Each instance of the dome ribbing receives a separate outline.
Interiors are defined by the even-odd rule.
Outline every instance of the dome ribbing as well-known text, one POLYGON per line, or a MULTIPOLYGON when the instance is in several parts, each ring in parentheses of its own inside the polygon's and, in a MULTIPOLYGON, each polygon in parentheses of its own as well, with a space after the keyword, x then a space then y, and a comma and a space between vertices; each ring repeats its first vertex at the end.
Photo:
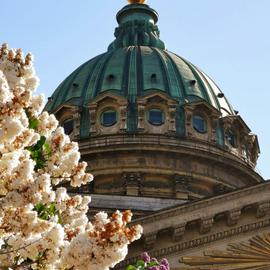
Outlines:
POLYGON ((131 101, 135 101, 137 96, 142 96, 153 91, 160 91, 176 99, 180 105, 190 102, 197 101, 202 99, 206 101, 225 115, 234 113, 230 105, 212 80, 202 71, 186 60, 166 50, 162 50, 158 48, 145 46, 128 46, 128 47, 111 50, 104 54, 98 56, 85 63, 76 70, 66 79, 61 83, 52 96, 52 100, 47 106, 47 110, 52 111, 65 102, 77 105, 83 106, 100 94, 106 91, 111 91, 122 96, 126 97, 131 101))

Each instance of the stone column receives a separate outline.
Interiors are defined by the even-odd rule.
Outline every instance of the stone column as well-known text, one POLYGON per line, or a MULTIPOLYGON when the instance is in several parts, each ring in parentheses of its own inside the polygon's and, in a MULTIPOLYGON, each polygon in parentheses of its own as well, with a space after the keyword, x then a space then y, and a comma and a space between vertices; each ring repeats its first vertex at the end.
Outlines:
POLYGON ((72 114, 74 122, 74 127, 73 134, 72 136, 74 140, 79 140, 80 136, 80 123, 81 115, 81 111, 79 107, 76 107, 72 108, 72 114))

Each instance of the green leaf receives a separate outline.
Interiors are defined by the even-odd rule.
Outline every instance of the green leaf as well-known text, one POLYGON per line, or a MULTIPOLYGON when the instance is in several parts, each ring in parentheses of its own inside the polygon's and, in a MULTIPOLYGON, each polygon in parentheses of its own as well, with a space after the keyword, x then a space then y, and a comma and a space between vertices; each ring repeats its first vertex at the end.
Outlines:
POLYGON ((137 268, 135 266, 131 265, 130 265, 125 269, 128 270, 137 270, 137 268))
POLYGON ((46 141, 46 137, 45 136, 41 136, 39 141, 38 141, 36 145, 37 149, 38 150, 42 149, 42 148, 46 141))
POLYGON ((44 148, 45 150, 47 155, 50 156, 52 155, 52 151, 48 143, 46 143, 44 144, 44 148))
POLYGON ((49 216, 47 212, 42 212, 42 213, 39 217, 44 220, 48 220, 49 218, 49 216))
POLYGON ((148 263, 147 266, 148 267, 159 266, 159 263, 155 262, 156 261, 152 261, 148 263))
POLYGON ((44 210, 45 207, 46 206, 40 203, 39 203, 34 206, 34 210, 38 212, 39 213, 44 210))
POLYGON ((43 152, 44 152, 44 149, 49 149, 49 146, 45 146, 46 142, 46 138, 45 136, 41 136, 39 140, 35 145, 28 147, 25 148, 29 151, 30 151, 31 155, 31 158, 36 162, 35 169, 36 171, 45 167, 46 163, 46 159, 43 152))
POLYGON ((61 215, 59 211, 57 211, 58 221, 58 223, 62 225, 63 223, 63 221, 61 215))
POLYGON ((25 109, 25 112, 28 118, 29 124, 29 128, 31 129, 35 129, 33 130, 37 129, 39 122, 39 120, 38 119, 31 116, 31 114, 28 109, 25 109))
POLYGON ((58 223, 61 224, 62 222, 62 220, 60 212, 56 209, 56 204, 54 203, 50 203, 52 204, 45 205, 41 203, 39 203, 34 206, 34 210, 38 213, 38 217, 41 219, 46 220, 48 220, 53 217, 56 216, 58 217, 58 223))
POLYGON ((138 260, 136 263, 136 267, 139 269, 144 269, 145 265, 145 262, 142 260, 138 260))
POLYGON ((37 119, 31 119, 29 122, 29 128, 32 129, 36 130, 38 126, 39 122, 39 120, 37 119))
POLYGON ((55 203, 53 203, 49 205, 48 209, 48 213, 52 215, 55 215, 56 211, 56 208, 55 203))
POLYGON ((44 256, 46 253, 46 251, 42 251, 44 252, 39 252, 38 256, 36 257, 36 261, 40 261, 44 256))

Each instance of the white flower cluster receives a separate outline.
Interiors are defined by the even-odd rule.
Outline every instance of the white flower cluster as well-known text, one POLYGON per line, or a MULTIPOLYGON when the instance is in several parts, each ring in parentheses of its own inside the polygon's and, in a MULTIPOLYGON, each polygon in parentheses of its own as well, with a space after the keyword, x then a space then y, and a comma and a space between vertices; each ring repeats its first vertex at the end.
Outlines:
POLYGON ((98 213, 93 222, 88 221, 87 214, 90 197, 72 196, 68 195, 66 189, 60 186, 61 182, 70 182, 71 186, 76 187, 89 183, 93 178, 91 174, 85 173, 86 163, 80 161, 80 155, 77 143, 71 141, 62 128, 58 127, 58 123, 54 116, 42 111, 44 100, 44 96, 34 96, 33 93, 39 83, 32 64, 32 58, 30 54, 24 56, 21 50, 10 50, 5 43, 0 49, 0 268, 14 269, 18 266, 27 264, 30 269, 59 270, 106 270, 123 260, 127 252, 127 245, 141 236, 142 228, 137 225, 128 229, 127 224, 131 219, 132 214, 128 211, 121 213, 117 211, 109 219, 105 213, 98 213))

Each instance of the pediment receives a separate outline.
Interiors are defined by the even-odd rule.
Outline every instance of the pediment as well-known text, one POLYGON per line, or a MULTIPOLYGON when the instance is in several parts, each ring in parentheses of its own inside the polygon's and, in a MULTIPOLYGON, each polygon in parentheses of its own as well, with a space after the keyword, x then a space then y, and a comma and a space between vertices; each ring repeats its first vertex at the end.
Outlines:
POLYGON ((67 112, 70 112, 74 110, 79 110, 79 107, 77 106, 66 103, 67 104, 62 104, 58 107, 56 109, 53 113, 55 114, 58 119, 61 118, 61 115, 67 112))
POLYGON ((203 111, 207 113, 208 114, 219 116, 221 116, 221 112, 212 106, 207 102, 204 100, 199 100, 199 101, 188 103, 184 105, 185 108, 189 108, 193 110, 203 111))
POLYGON ((186 265, 188 265, 191 267, 181 267, 182 270, 213 270, 211 269, 220 270, 231 270, 235 269, 240 270, 245 270, 252 269, 263 270, 270 269, 270 233, 268 232, 261 235, 257 235, 249 239, 249 241, 237 243, 229 244, 227 247, 226 251, 213 250, 213 251, 204 252, 204 256, 197 256, 183 257, 179 260, 186 265))
POLYGON ((109 102, 121 104, 126 104, 127 102, 126 98, 123 97, 119 95, 109 92, 104 92, 104 93, 98 96, 93 100, 90 103, 90 105, 104 103, 111 103, 109 102))
POLYGON ((138 98, 138 102, 148 103, 165 104, 174 105, 172 104, 177 104, 177 101, 174 99, 173 99, 164 93, 160 92, 154 92, 156 93, 151 93, 144 96, 142 96, 138 98))
POLYGON ((250 129, 244 121, 241 116, 237 115, 229 115, 222 118, 222 119, 224 123, 230 123, 228 124, 232 125, 236 127, 239 127, 239 129, 244 131, 244 132, 248 134, 252 131, 250 129))

